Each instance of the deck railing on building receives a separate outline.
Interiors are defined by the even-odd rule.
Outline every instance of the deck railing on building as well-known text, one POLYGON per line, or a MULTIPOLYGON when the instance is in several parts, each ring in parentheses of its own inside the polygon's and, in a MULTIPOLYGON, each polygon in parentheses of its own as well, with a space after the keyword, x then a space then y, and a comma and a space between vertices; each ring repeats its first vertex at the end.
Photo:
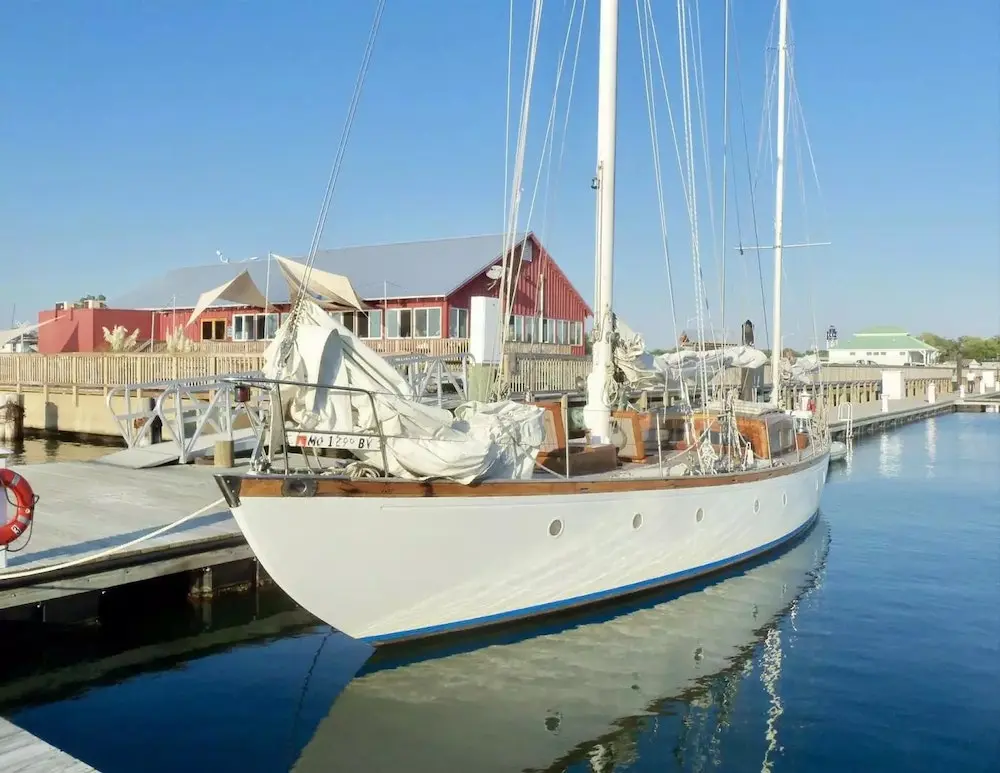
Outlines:
MULTIPOLYGON (((260 352, 194 352, 181 354, 156 353, 90 354, 70 354, 0 353, 0 389, 43 388, 104 389, 120 385, 169 380, 209 377, 260 370, 264 361, 260 352)), ((581 390, 591 367, 591 358, 560 353, 515 350, 510 356, 511 391, 515 393, 538 393, 581 390)), ((864 385, 866 389, 877 391, 881 386, 882 371, 879 367, 823 366, 821 381, 828 385, 864 385)), ((906 367, 906 381, 916 387, 932 380, 940 382, 939 390, 954 379, 955 370, 947 367, 906 367)), ((459 353, 465 348, 451 348, 451 342, 462 339, 439 339, 450 344, 446 349, 428 352, 436 357, 459 353)), ((738 383, 738 371, 730 370, 724 377, 727 383, 738 383)), ((764 386, 769 387, 769 369, 764 369, 764 386)))

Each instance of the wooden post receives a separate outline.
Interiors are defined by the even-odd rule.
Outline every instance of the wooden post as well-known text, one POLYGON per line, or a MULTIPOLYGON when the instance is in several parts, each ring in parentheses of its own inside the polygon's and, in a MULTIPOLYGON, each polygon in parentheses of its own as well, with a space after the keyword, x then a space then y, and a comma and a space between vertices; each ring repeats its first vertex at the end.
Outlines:
POLYGON ((570 453, 568 413, 569 399, 567 394, 563 394, 560 400, 560 406, 565 438, 565 474, 568 479, 570 476, 570 453))
POLYGON ((215 442, 214 453, 214 467, 230 468, 234 466, 234 444, 232 439, 219 440, 215 442))

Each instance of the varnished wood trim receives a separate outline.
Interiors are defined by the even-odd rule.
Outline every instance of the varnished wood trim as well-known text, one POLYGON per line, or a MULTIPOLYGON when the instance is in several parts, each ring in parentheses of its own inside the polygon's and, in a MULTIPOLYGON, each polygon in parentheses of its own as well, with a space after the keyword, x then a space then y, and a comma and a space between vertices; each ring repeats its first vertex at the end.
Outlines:
POLYGON ((323 476, 230 476, 239 480, 239 497, 283 497, 283 482, 291 477, 308 480, 316 486, 312 497, 362 497, 385 498, 534 496, 651 491, 721 486, 782 477, 826 461, 827 455, 818 455, 813 458, 764 470, 727 475, 691 476, 663 479, 650 478, 638 479, 631 478, 590 480, 582 479, 566 479, 496 480, 466 485, 453 481, 440 479, 427 481, 370 479, 353 480, 323 476))

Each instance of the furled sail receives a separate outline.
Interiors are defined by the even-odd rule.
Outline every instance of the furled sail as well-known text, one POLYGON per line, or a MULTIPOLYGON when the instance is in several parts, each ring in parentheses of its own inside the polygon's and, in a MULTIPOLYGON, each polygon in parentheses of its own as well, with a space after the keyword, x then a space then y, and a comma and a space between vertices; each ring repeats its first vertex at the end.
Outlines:
POLYGON ((495 403, 468 402, 459 406, 454 413, 418 402, 404 379, 387 362, 311 300, 302 299, 297 319, 287 320, 265 352, 264 374, 268 379, 294 381, 318 386, 282 387, 285 416, 298 431, 378 433, 379 426, 385 439, 385 459, 381 451, 351 451, 359 459, 395 477, 422 479, 444 477, 467 483, 486 478, 530 478, 536 457, 544 438, 543 408, 506 401, 495 403), (327 385, 358 390, 353 392, 323 388, 327 385))

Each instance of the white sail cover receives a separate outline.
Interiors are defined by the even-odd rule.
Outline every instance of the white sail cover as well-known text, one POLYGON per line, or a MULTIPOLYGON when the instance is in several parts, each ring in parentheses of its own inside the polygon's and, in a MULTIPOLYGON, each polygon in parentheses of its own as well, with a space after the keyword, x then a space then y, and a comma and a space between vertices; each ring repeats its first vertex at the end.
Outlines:
POLYGON ((753 369, 765 365, 768 358, 762 351, 749 346, 741 345, 712 350, 701 351, 684 349, 674 352, 659 355, 653 359, 656 369, 664 374, 668 386, 679 385, 682 381, 687 385, 694 385, 701 379, 703 371, 707 374, 707 378, 710 382, 719 372, 731 367, 753 369))
MULTIPOLYGON (((299 431, 375 432, 380 424, 386 440, 386 473, 395 477, 422 479, 444 477, 467 483, 486 478, 526 478, 532 475, 535 459, 544 439, 544 408, 507 401, 496 403, 468 402, 457 408, 453 417, 448 411, 417 402, 405 380, 384 360, 311 300, 302 300, 295 326, 289 318, 265 352, 264 375, 269 378, 366 390, 355 394, 314 387, 283 388, 283 400, 290 389, 291 397, 285 416, 299 431)), ((359 459, 382 470, 384 466, 381 451, 352 451, 359 459)))
POLYGON ((266 300, 253 281, 248 271, 244 270, 233 279, 217 287, 202 293, 199 298, 186 324, 188 326, 194 323, 201 313, 218 301, 227 301, 242 306, 264 309, 266 300))
POLYGON ((793 362, 783 359, 781 361, 781 372, 783 381, 799 384, 806 384, 812 382, 812 375, 816 373, 820 370, 821 362, 816 354, 799 357, 793 362))
POLYGON ((712 350, 702 351, 684 349, 674 352, 653 356, 646 352, 643 337, 633 332, 620 318, 616 317, 616 330, 618 334, 613 354, 616 366, 623 372, 630 387, 634 389, 652 388, 662 386, 677 388, 682 385, 693 386, 700 380, 702 372, 707 372, 707 377, 710 382, 719 372, 729 367, 746 368, 757 368, 767 363, 767 355, 751 346, 735 346, 712 350))

